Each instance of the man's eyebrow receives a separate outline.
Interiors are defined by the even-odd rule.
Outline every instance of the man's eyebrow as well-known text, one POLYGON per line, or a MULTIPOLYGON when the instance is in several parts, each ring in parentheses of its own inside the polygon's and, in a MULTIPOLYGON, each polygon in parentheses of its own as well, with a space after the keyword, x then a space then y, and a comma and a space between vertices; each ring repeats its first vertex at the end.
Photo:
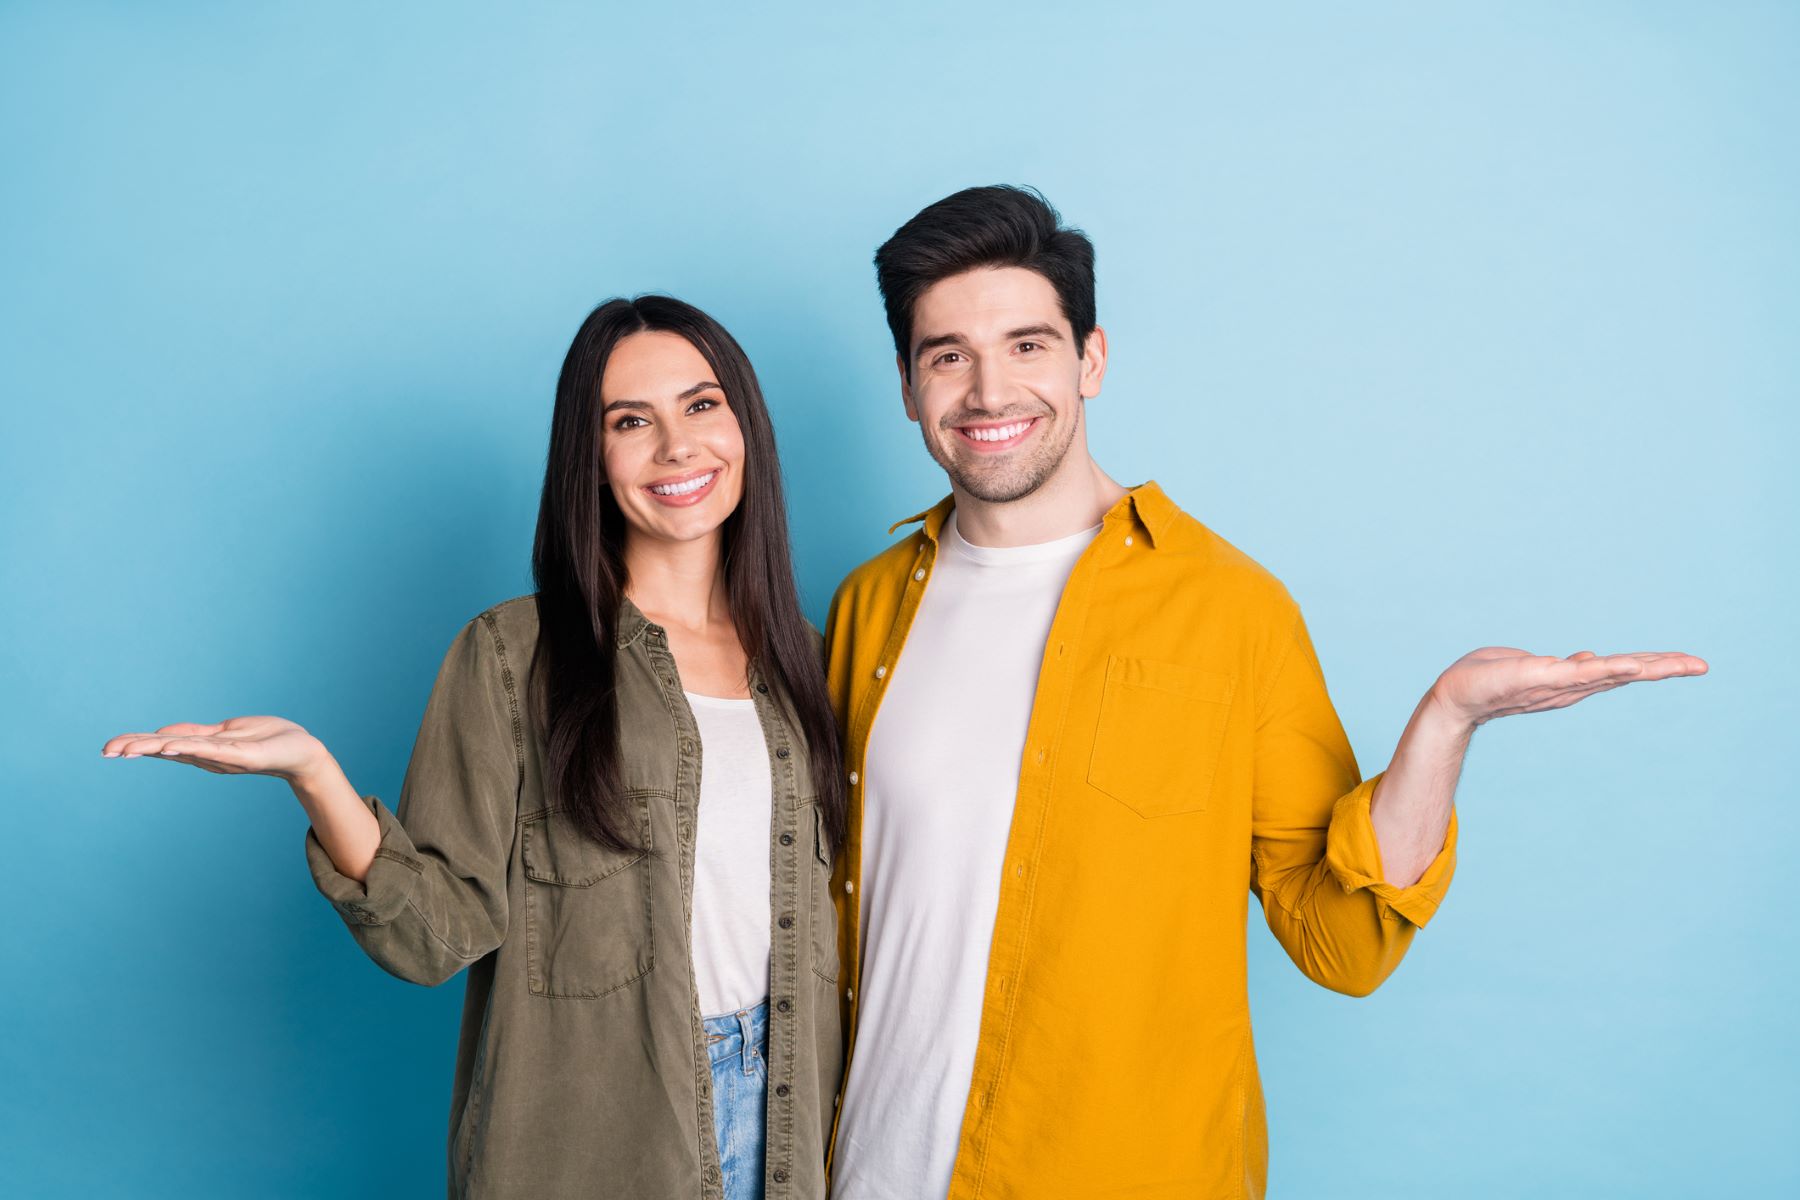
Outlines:
MULTIPOLYGON (((650 410, 653 406, 650 402, 636 399, 619 399, 606 404, 602 410, 603 414, 619 410, 650 410)), ((686 389, 675 398, 677 403, 683 402, 707 390, 723 390, 722 386, 713 381, 708 380, 699 382, 686 389)))
POLYGON ((915 348, 914 357, 916 359, 931 350, 949 346, 966 346, 969 342, 963 334, 953 332, 933 336, 920 341, 915 348))
MULTIPOLYGON (((1051 324, 1039 323, 1009 330, 1003 336, 1003 340, 1014 341, 1030 338, 1045 340, 1064 341, 1063 335, 1051 324)), ((931 350, 952 346, 968 346, 968 339, 964 334, 954 332, 934 336, 921 340, 913 354, 915 361, 931 350)))

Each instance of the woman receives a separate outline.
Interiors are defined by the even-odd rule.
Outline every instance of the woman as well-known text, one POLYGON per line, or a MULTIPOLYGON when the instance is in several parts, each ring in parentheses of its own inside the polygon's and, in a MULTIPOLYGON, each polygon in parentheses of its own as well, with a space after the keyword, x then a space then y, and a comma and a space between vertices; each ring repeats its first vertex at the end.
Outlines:
POLYGON ((824 1149, 842 1066, 829 860, 845 824, 836 737, 814 633, 802 618, 793 578, 773 432, 752 368, 738 344, 713 319, 676 299, 653 296, 604 303, 581 326, 561 370, 533 559, 537 593, 486 610, 454 639, 436 681, 395 812, 356 792, 325 747, 292 722, 259 716, 111 738, 102 753, 118 757, 160 756, 215 771, 284 777, 312 820, 306 850, 315 879, 367 953, 391 974, 430 986, 469 968, 450 1123, 450 1194, 470 1197, 822 1197, 824 1149))

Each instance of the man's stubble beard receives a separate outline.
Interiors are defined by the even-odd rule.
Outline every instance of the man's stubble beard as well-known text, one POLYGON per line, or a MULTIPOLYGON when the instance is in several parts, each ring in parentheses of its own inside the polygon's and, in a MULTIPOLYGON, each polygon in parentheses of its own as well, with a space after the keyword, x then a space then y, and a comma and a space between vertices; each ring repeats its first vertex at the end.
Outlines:
MULTIPOLYGON (((970 470, 954 451, 960 435, 952 427, 939 426, 945 444, 939 444, 920 427, 927 450, 957 488, 978 500, 988 503, 1007 503, 1028 497, 1041 488, 1058 470, 1073 443, 1077 425, 1085 406, 1078 402, 1074 418, 1066 422, 1067 430, 1059 444, 1053 441, 1057 425, 1053 414, 1031 414, 1052 425, 1050 429, 1039 431, 1052 436, 1041 437, 1027 460, 1000 469, 970 470)), ((992 419, 1007 420, 1009 415, 1003 414, 992 419)), ((1029 419, 1025 415, 1013 419, 1029 419)))

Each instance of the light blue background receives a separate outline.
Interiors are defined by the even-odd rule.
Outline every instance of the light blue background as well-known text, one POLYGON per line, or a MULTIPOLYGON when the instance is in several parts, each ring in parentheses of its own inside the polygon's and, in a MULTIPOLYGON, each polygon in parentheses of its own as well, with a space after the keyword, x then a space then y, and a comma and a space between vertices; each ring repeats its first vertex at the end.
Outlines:
POLYGON ((528 588, 528 555, 556 369, 579 319, 606 295, 667 289, 714 312, 759 366, 784 447, 804 594, 817 620, 838 577, 944 488, 900 408, 868 257, 919 206, 972 182, 1030 181, 1096 238, 1113 366, 1092 415, 1096 456, 1121 480, 1148 479, 1280 575, 1303 604, 1365 773, 1382 767, 1417 697, 1447 663, 1475 645, 1697 651, 1714 672, 1480 730, 1460 789, 1464 852, 1449 902, 1392 982, 1363 1002, 1313 988, 1253 926, 1253 1000, 1271 1110, 1272 1194, 1285 1197, 1764 1196, 1800 1190, 1795 1022, 1794 471, 1800 318, 1800 17, 1792 6, 1743 4, 794 6, 22 4, 0 6, 0 487, 5 924, 0 1014, 0 1191, 17 1196, 437 1196, 460 984, 423 992, 365 962, 304 871, 301 814, 280 783, 97 757, 104 736, 170 721, 276 711, 319 732, 363 788, 393 797, 438 659, 462 620, 528 588))

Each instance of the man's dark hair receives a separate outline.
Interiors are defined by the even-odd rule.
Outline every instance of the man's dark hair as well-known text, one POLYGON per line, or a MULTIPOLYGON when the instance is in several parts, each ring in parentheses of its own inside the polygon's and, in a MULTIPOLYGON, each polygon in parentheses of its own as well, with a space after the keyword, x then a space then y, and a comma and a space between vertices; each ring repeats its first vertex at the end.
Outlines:
POLYGON ((942 279, 978 268, 1021 267, 1042 275, 1056 290, 1064 316, 1071 325, 1078 355, 1096 324, 1094 252, 1092 243, 1080 229, 1062 227, 1059 214, 1036 189, 1006 185, 967 188, 932 204, 901 226, 875 253, 878 282, 897 352, 910 378, 913 311, 919 296, 942 279))

